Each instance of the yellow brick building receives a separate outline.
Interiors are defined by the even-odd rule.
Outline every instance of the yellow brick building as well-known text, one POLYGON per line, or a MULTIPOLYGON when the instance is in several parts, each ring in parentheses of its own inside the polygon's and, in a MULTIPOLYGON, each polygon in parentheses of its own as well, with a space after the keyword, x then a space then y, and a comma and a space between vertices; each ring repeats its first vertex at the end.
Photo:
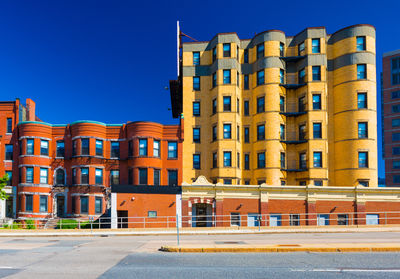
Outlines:
POLYGON ((377 141, 375 43, 375 27, 368 25, 353 25, 329 35, 323 27, 308 28, 294 36, 286 36, 284 32, 272 29, 255 35, 252 39, 242 40, 234 33, 219 33, 211 41, 183 43, 181 49, 180 74, 177 80, 170 82, 173 117, 182 117, 184 132, 183 155, 183 181, 190 183, 202 174, 213 183, 237 184, 298 185, 337 186, 352 186, 359 185, 377 187, 377 141))

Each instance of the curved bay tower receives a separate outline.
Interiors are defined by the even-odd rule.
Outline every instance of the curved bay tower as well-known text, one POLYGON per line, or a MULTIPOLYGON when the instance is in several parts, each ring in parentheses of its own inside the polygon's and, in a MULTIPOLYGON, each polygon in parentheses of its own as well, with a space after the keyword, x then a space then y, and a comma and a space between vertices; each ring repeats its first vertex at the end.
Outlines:
POLYGON ((182 117, 185 133, 183 145, 183 181, 190 183, 202 174, 213 183, 237 184, 300 185, 333 186, 377 186, 376 70, 375 65, 375 28, 370 25, 356 25, 339 30, 331 35, 327 34, 324 27, 307 28, 295 36, 288 36, 280 30, 265 31, 247 40, 240 40, 236 33, 219 33, 209 42, 181 43, 180 72, 178 79, 170 82, 173 117, 182 117))

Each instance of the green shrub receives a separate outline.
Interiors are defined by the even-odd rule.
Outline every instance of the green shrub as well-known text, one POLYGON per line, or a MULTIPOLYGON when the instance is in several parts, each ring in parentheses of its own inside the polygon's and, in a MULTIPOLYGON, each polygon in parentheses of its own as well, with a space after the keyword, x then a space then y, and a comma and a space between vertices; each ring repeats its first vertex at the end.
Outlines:
POLYGON ((78 227, 78 221, 77 221, 73 219, 62 219, 64 220, 59 220, 57 224, 57 229, 74 229, 78 227))
POLYGON ((36 228, 35 223, 35 221, 31 219, 27 219, 25 222, 26 227, 24 228, 29 229, 34 229, 36 228))

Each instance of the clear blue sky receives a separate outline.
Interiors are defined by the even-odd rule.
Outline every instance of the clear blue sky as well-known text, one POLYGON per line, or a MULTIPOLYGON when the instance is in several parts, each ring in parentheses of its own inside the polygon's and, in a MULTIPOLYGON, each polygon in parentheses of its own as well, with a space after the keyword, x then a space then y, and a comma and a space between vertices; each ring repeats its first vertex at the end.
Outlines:
MULTIPOLYGON (((37 114, 42 120, 52 123, 67 123, 83 119, 95 120, 110 123, 122 123, 127 121, 148 120, 169 124, 178 123, 171 118, 169 92, 164 89, 168 84, 168 80, 176 78, 176 20, 180 20, 183 32, 199 40, 209 40, 218 32, 237 32, 241 39, 250 38, 256 33, 271 29, 279 29, 290 35, 295 35, 306 27, 325 26, 330 34, 346 26, 361 23, 373 24, 377 29, 377 53, 378 95, 380 94, 379 79, 382 53, 400 48, 399 1, 344 0, 328 1, 216 1, 75 1, 71 0, 65 1, 16 1, 0 1, 0 100, 7 100, 31 98, 37 103, 37 114)), ((384 176, 381 158, 379 168, 380 177, 384 176)), ((379 138, 382 130, 378 126, 379 138)), ((379 152, 382 145, 379 140, 379 152)))

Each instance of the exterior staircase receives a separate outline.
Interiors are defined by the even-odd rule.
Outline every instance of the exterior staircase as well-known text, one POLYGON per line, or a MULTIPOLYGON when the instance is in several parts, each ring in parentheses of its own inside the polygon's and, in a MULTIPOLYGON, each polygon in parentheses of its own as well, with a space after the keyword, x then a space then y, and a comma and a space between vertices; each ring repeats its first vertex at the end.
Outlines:
POLYGON ((49 218, 46 223, 44 227, 46 229, 57 229, 57 224, 59 220, 59 218, 49 218))

